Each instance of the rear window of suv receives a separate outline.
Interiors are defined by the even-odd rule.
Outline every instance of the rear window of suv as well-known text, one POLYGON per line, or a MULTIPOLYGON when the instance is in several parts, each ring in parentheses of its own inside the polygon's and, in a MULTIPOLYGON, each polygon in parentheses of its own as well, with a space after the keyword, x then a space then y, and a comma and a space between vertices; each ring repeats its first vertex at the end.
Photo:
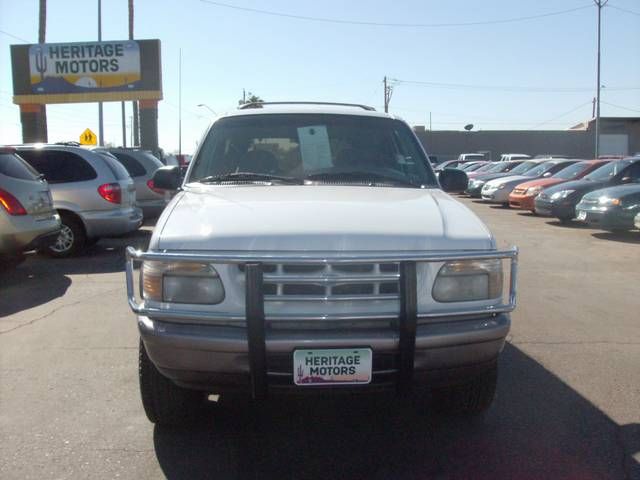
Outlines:
POLYGON ((46 180, 51 184, 78 182, 92 180, 97 178, 97 173, 89 163, 79 156, 71 152, 44 149, 42 150, 21 150, 19 153, 33 168, 44 175, 46 180))
POLYGON ((12 153, 0 153, 0 174, 10 177, 23 180, 37 180, 39 176, 38 172, 34 170, 31 166, 18 156, 12 153))
POLYGON ((147 174, 146 170, 142 164, 136 159, 132 156, 128 154, 120 152, 111 152, 126 169, 131 177, 138 177, 143 176, 147 174))

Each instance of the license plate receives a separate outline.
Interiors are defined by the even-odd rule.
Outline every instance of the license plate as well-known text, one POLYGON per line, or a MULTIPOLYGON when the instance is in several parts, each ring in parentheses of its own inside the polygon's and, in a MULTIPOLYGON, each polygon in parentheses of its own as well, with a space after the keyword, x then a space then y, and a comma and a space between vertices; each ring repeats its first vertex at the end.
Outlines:
POLYGON ((587 212, 585 211, 579 211, 577 216, 577 220, 582 221, 586 220, 587 218, 587 212))
POLYGON ((346 349, 295 350, 293 355, 294 383, 300 386, 329 385, 343 385, 366 384, 371 383, 372 371, 372 352, 370 348, 350 348, 346 349))

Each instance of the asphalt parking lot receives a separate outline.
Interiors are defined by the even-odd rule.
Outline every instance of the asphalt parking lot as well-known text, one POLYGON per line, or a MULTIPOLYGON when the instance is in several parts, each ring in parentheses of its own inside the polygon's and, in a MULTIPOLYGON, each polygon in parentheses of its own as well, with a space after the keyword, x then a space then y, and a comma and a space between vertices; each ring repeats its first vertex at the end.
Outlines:
POLYGON ((134 318, 126 305, 123 266, 125 245, 145 246, 151 232, 149 226, 126 238, 102 240, 79 259, 53 260, 33 255, 14 271, 0 274, 0 479, 52 478, 291 478, 448 478, 541 478, 610 479, 640 478, 640 232, 616 235, 578 226, 564 227, 554 221, 463 199, 489 226, 503 247, 514 244, 521 248, 519 299, 508 344, 502 357, 497 399, 482 422, 439 417, 429 412, 423 404, 401 401, 390 395, 332 399, 311 397, 271 401, 260 415, 250 415, 241 405, 212 403, 207 421, 192 431, 154 428, 145 417, 139 400, 137 380, 137 333, 134 318))

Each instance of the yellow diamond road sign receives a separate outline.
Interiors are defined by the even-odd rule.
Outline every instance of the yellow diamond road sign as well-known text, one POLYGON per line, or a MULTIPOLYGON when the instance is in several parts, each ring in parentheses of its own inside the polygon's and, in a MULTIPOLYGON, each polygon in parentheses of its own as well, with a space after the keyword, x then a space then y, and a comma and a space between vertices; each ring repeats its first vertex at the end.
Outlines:
POLYGON ((88 128, 84 130, 84 132, 79 136, 80 144, 85 145, 96 145, 97 143, 97 137, 95 133, 88 128))

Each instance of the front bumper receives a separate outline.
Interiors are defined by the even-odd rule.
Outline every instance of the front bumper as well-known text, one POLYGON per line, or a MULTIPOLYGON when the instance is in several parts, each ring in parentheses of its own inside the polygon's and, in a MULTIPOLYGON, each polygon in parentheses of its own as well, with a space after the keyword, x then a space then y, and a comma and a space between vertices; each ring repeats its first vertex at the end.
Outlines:
POLYGON ((473 198, 480 198, 481 194, 482 188, 484 184, 480 184, 482 185, 468 187, 465 191, 466 194, 473 198))
POLYGON ((576 214, 573 202, 565 200, 561 200, 557 202, 537 197, 534 202, 534 210, 538 215, 554 217, 564 219, 574 218, 576 214))
POLYGON ((489 203, 509 204, 509 195, 510 191, 506 188, 502 189, 494 190, 487 191, 489 190, 483 190, 481 196, 482 200, 489 203))
POLYGON ((579 205, 576 208, 576 215, 578 219, 583 211, 586 218, 579 220, 589 225, 598 227, 607 230, 630 230, 634 228, 634 218, 637 211, 626 211, 622 208, 609 208, 606 210, 598 210, 590 208, 584 208, 579 205))
POLYGON ((535 207, 535 196, 520 195, 516 195, 512 193, 509 197, 509 207, 516 209, 520 209, 534 211, 535 207))
POLYGON ((86 229, 88 238, 123 235, 138 229, 143 221, 143 214, 141 209, 136 207, 128 208, 115 208, 111 210, 82 212, 80 213, 86 229))
POLYGON ((184 386, 206 389, 239 383, 247 387, 254 398, 263 398, 273 383, 291 387, 291 353, 296 347, 311 348, 338 348, 369 346, 374 352, 374 375, 377 383, 393 384, 402 392, 414 384, 414 373, 453 369, 469 370, 494 361, 502 347, 510 325, 508 314, 516 307, 517 250, 473 252, 358 252, 354 253, 332 252, 251 252, 217 253, 141 252, 128 247, 127 251, 126 274, 129 305, 138 316, 139 331, 150 358, 163 374, 184 386), (346 263, 399 263, 399 315, 382 318, 384 326, 364 327, 366 320, 375 317, 375 312, 357 317, 352 314, 316 319, 315 315, 298 315, 284 323, 278 315, 265 315, 265 303, 262 264, 294 263, 299 264, 346 263), (245 314, 231 325, 213 324, 226 321, 212 312, 183 309, 177 303, 153 308, 137 301, 134 283, 134 263, 148 260, 243 265, 245 292, 245 314), (505 259, 510 260, 508 302, 482 306, 451 305, 451 310, 444 312, 418 312, 417 263, 505 259), (335 322, 347 319, 356 326, 340 327, 340 323, 325 323, 321 329, 319 321, 335 322))
MULTIPOLYGON (((250 390, 251 381, 247 330, 243 328, 203 325, 192 325, 153 320, 147 317, 138 316, 138 327, 148 355, 159 370, 179 385, 205 390, 233 389, 250 390)), ((416 386, 420 386, 421 380, 429 378, 429 386, 436 380, 439 384, 452 383, 477 370, 480 365, 490 365, 499 355, 510 327, 510 318, 507 313, 488 317, 417 325, 413 366, 416 386)), ((266 357, 266 374, 268 387, 290 388, 300 390, 293 382, 293 351, 297 348, 344 348, 356 345, 370 347, 373 351, 373 374, 371 386, 393 385, 399 372, 400 350, 400 336, 396 331, 379 329, 343 332, 334 331, 302 330, 288 331, 268 330, 265 337, 266 357)))

